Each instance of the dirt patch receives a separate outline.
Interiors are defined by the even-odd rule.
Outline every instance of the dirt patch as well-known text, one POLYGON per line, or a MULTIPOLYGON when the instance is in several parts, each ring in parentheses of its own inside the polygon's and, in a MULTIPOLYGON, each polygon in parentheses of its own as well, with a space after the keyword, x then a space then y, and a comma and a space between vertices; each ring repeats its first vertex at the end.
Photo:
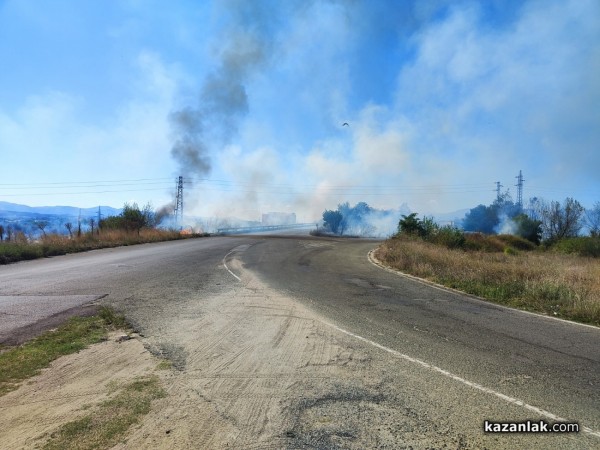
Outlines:
POLYGON ((109 335, 109 340, 92 346, 78 353, 59 358, 39 375, 27 381, 18 389, 0 398, 0 441, 5 449, 32 448, 40 445, 63 424, 77 419, 90 412, 90 408, 109 398, 115 391, 115 387, 132 381, 137 377, 154 373, 159 361, 146 350, 138 338, 120 342, 115 341, 123 332, 116 332, 109 335))

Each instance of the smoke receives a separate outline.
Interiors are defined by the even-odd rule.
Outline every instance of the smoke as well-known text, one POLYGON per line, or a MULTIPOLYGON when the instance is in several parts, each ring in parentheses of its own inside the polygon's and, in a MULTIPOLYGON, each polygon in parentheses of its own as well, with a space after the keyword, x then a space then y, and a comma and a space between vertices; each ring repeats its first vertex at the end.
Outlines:
POLYGON ((177 160, 180 165, 181 171, 198 175, 204 175, 209 173, 211 168, 207 148, 203 141, 203 116, 201 112, 190 108, 186 108, 171 114, 171 122, 177 136, 176 140, 171 151, 172 156, 177 160))
POLYGON ((268 12, 265 5, 253 2, 237 1, 227 1, 223 3, 229 15, 230 23, 218 41, 217 60, 216 68, 206 76, 195 99, 182 108, 170 114, 170 118, 174 139, 171 155, 179 164, 180 174, 204 177, 211 172, 211 153, 228 144, 238 131, 241 119, 250 112, 246 84, 256 71, 265 65, 271 52, 272 40, 269 31, 268 12))
POLYGON ((513 218, 507 215, 507 214, 503 212, 498 216, 499 224, 494 228, 495 234, 508 234, 513 235, 517 234, 518 229, 517 225, 513 220, 513 218))
POLYGON ((160 207, 156 210, 154 214, 155 222, 157 225, 166 226, 173 226, 172 222, 173 216, 174 207, 175 207, 174 203, 170 203, 160 207))
POLYGON ((365 202, 359 202, 353 207, 347 202, 338 205, 337 210, 341 216, 341 221, 337 230, 341 235, 351 236, 385 238, 391 236, 397 231, 398 223, 402 214, 407 213, 408 210, 406 205, 402 205, 399 209, 379 209, 371 207, 365 202))
MULTIPOLYGON (((227 8, 221 40, 216 41, 216 63, 199 85, 195 97, 171 116, 175 138, 172 152, 184 175, 213 173, 218 180, 206 181, 201 190, 202 206, 194 211, 204 216, 257 218, 262 211, 296 212, 303 223, 319 218, 324 210, 343 201, 363 199, 382 211, 405 200, 424 214, 476 205, 488 196, 488 180, 495 180, 498 172, 514 166, 514 152, 527 155, 549 168, 555 160, 543 152, 529 153, 535 141, 547 149, 553 135, 554 116, 547 117, 546 99, 549 95, 557 106, 568 97, 574 82, 563 68, 571 65, 579 75, 588 66, 587 59, 592 53, 587 44, 580 55, 569 53, 553 59, 554 42, 563 42, 569 23, 588 23, 573 10, 569 21, 563 20, 560 7, 549 11, 532 1, 526 9, 516 8, 503 24, 494 24, 484 8, 462 5, 444 8, 443 15, 413 7, 406 9, 370 6, 372 2, 315 1, 298 3, 229 1, 219 3, 227 8), (473 186, 458 185, 464 179, 473 180, 473 186), (547 89, 548 83, 556 81, 559 89, 547 89), (540 28, 540 16, 550 25, 540 28)), ((502 222, 497 214, 489 218, 483 208, 479 217, 472 213, 472 221, 484 222, 487 233, 502 222)), ((373 225, 378 229, 396 229, 397 217, 388 225, 373 225)), ((595 36, 597 31, 581 32, 578 37, 595 36)))

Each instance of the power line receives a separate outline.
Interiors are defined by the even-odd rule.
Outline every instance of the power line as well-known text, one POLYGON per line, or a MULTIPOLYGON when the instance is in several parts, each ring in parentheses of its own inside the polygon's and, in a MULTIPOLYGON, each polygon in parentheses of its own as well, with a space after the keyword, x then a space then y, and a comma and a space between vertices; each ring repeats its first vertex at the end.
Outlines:
POLYGON ((497 200, 500 201, 501 195, 501 187, 503 187, 503 185, 499 182, 501 181, 497 181, 495 182, 496 186, 497 200))
MULTIPOLYGON (((406 195, 457 195, 490 191, 488 183, 428 184, 420 185, 409 185, 337 184, 256 183, 242 180, 236 181, 206 178, 181 177, 182 186, 192 187, 196 190, 219 192, 250 193, 269 195, 298 195, 314 193, 326 195, 342 194, 348 196, 367 196, 374 197, 406 195)), ((172 178, 139 178, 137 179, 126 179, 82 181, 62 181, 39 183, 0 183, 0 197, 7 197, 104 194, 111 193, 164 191, 173 193, 172 178)), ((566 193, 554 187, 529 186, 530 192, 566 193)), ((522 171, 517 186, 519 188, 517 202, 523 202, 523 184, 522 171)), ((600 191, 591 189, 577 191, 595 194, 600 191)), ((500 182, 496 182, 496 195, 499 195, 500 182)), ((175 193, 180 189, 176 184, 175 193)))
POLYGON ((177 181, 177 185, 176 204, 174 212, 175 220, 177 222, 181 225, 183 224, 183 177, 179 176, 177 181))
POLYGON ((515 177, 518 181, 516 185, 517 189, 517 205, 522 208, 523 204, 523 184, 524 180, 522 175, 522 171, 520 169, 519 174, 519 175, 515 177))

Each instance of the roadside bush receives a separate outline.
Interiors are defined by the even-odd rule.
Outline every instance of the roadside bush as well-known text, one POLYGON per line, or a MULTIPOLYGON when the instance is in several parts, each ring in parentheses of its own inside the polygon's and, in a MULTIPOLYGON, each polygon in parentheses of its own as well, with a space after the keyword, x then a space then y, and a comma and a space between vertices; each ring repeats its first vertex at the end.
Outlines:
POLYGON ((42 249, 38 246, 20 243, 5 243, 0 244, 0 264, 6 264, 18 261, 36 259, 43 256, 42 249))
POLYGON ((568 254, 575 254, 580 256, 597 258, 600 257, 600 237, 574 237, 570 238, 564 238, 556 242, 552 245, 551 249, 558 252, 568 254))
POLYGON ((437 228, 435 233, 427 237, 427 241, 434 243, 438 245, 442 245, 450 249, 456 249, 465 247, 466 240, 465 235, 463 231, 455 227, 448 225, 437 228))

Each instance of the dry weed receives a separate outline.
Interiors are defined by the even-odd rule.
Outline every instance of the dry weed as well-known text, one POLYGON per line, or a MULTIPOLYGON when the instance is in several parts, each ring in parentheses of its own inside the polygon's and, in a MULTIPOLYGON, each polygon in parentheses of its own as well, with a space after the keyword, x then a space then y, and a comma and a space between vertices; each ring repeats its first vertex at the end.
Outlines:
POLYGON ((474 251, 453 250, 418 240, 392 239, 382 244, 375 255, 388 265, 404 272, 471 293, 499 303, 589 323, 600 325, 600 260, 597 259, 539 251, 511 254, 474 251))

